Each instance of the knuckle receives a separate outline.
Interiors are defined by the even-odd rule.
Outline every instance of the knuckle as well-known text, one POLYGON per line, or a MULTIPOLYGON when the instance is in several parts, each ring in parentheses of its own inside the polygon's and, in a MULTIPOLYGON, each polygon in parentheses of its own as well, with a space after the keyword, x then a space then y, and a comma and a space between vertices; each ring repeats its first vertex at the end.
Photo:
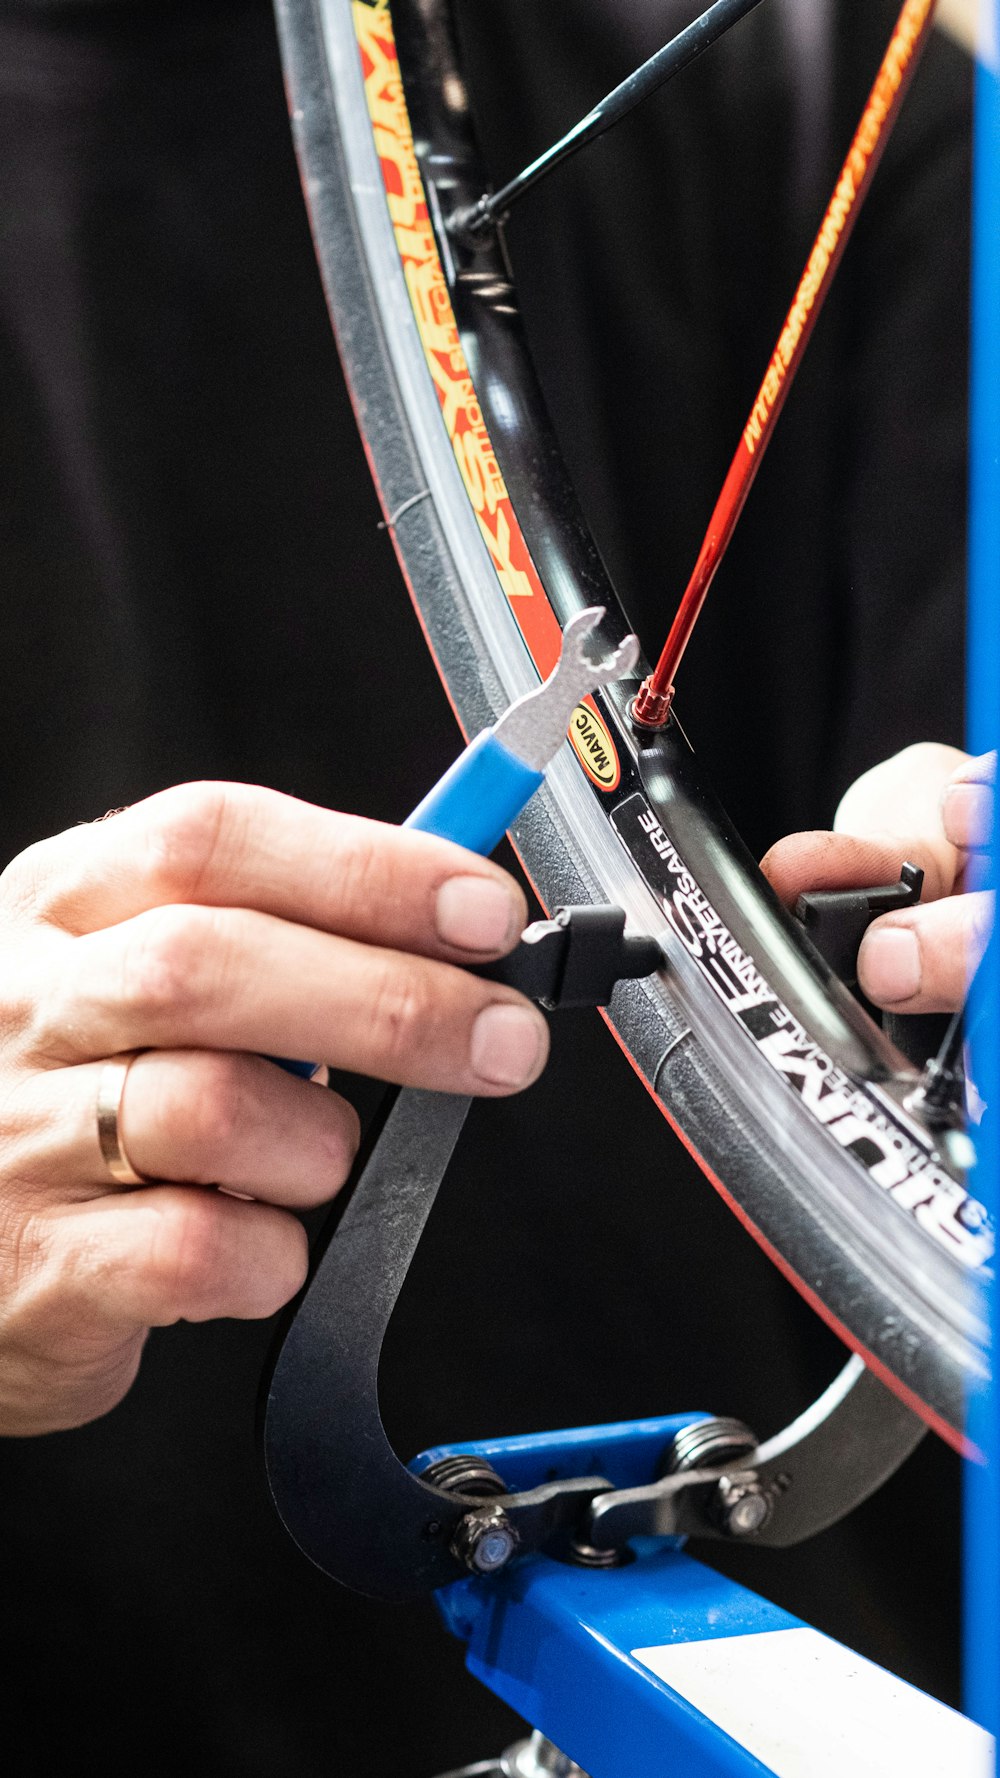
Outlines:
POLYGON ((201 1058, 185 1090, 172 1108, 177 1125, 183 1132, 184 1146, 192 1158, 187 1175, 195 1184, 209 1185, 218 1177, 224 1162, 247 1124, 249 1111, 238 1068, 229 1056, 207 1054, 201 1058))
POLYGON ((43 1004, 36 973, 30 962, 7 956, 4 960, 4 977, 0 990, 0 1047, 6 1052, 5 1061, 13 1062, 26 1043, 30 1046, 31 1034, 39 1028, 43 1004))
POLYGON ((61 1405, 56 1426, 44 1429, 68 1430, 103 1417, 120 1404, 136 1380, 143 1352, 143 1334, 131 1334, 127 1339, 109 1349, 105 1340, 69 1340, 63 1349, 46 1353, 48 1374, 43 1385, 42 1398, 54 1393, 61 1405))
POLYGON ((401 897, 401 887, 392 866, 391 854, 384 834, 375 823, 351 819, 338 824, 336 853, 337 898, 344 911, 366 911, 377 905, 381 910, 390 909, 401 897))
POLYGON ((58 864, 65 835, 57 835, 35 842, 12 859, 0 875, 0 917, 7 923, 17 926, 26 922, 36 926, 51 918, 59 902, 61 890, 58 864))
POLYGON ((0 1217, 0 1337, 3 1341, 5 1401, 14 1429, 30 1434, 81 1424, 108 1411, 127 1391, 138 1369, 144 1330, 116 1313, 116 1292, 121 1288, 120 1263, 106 1248, 99 1225, 67 1234, 66 1223, 43 1216, 13 1216, 0 1217))
POLYGON ((186 906, 160 907, 135 919, 121 958, 120 1000, 133 1016, 155 1019, 169 1013, 190 1010, 199 1005, 204 996, 207 955, 211 954, 218 939, 218 920, 211 910, 186 906))
POLYGON ((152 1215, 144 1264, 146 1283, 176 1317, 197 1315, 200 1308, 212 1300, 224 1265, 225 1245, 218 1200, 210 1193, 185 1187, 171 1194, 152 1215))
POLYGON ((240 787, 216 782, 198 782, 175 787, 150 800, 146 807, 147 870, 154 890, 166 900, 196 900, 216 854, 224 827, 235 813, 241 797, 240 787))
POLYGON ((440 1015, 440 1009, 427 972, 411 960, 394 959, 382 966, 370 986, 370 1028, 374 1046, 382 1060, 392 1065, 408 1057, 417 1046, 424 1047, 434 1039, 440 1015))

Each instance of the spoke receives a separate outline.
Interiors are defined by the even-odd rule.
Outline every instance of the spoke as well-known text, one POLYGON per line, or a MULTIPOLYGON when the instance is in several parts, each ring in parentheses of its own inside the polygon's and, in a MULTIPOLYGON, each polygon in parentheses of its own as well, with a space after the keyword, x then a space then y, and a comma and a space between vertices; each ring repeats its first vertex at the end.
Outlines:
POLYGON ((974 980, 965 1002, 952 1016, 936 1056, 927 1063, 916 1097, 920 1113, 932 1127, 950 1127, 961 1114, 965 1103, 965 1073, 963 1059, 964 1048, 974 1040, 982 1015, 982 1005, 978 1006, 973 1017, 969 1017, 970 1007, 975 1005, 976 984, 974 980))
POLYGON ((450 225, 455 232, 476 236, 504 221, 516 201, 561 163, 616 125, 644 100, 690 64, 760 4, 762 0, 718 0, 707 11, 623 81, 568 132, 493 195, 487 193, 476 205, 456 213, 450 225))
POLYGON ((732 537, 893 128, 932 26, 935 0, 906 0, 785 324, 712 517, 698 560, 655 672, 644 682, 631 711, 638 728, 661 729, 668 721, 674 695, 674 679, 709 590, 732 537))

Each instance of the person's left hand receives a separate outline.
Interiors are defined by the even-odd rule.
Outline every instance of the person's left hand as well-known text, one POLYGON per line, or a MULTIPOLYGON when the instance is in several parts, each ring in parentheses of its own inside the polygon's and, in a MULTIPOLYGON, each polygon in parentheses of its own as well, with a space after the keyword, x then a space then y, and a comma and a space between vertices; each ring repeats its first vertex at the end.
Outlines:
POLYGON ((764 858, 762 868, 783 900, 792 907, 802 892, 872 886, 895 881, 908 860, 926 872, 921 906, 886 915, 872 925, 859 949, 858 983, 874 1005, 900 1013, 948 1012, 961 1005, 988 939, 992 921, 992 896, 970 887, 970 864, 988 843, 992 821, 996 755, 975 759, 951 747, 926 742, 909 748, 865 774, 847 792, 837 812, 834 832, 799 833, 779 842, 764 858))
POLYGON ((14 859, 0 877, 0 1436, 28 1436, 80 1425, 109 1411, 131 1388, 149 1327, 219 1318, 264 1319, 292 1298, 307 1276, 307 1235, 295 1212, 329 1201, 348 1177, 359 1142, 358 1116, 344 1098, 294 1077, 266 1056, 315 1057, 346 1071, 437 1092, 503 1097, 537 1080, 546 1062, 549 1034, 542 1012, 516 992, 468 969, 509 953, 528 915, 522 890, 501 868, 436 837, 364 821, 247 785, 197 784, 169 789, 113 817, 40 842, 14 859))

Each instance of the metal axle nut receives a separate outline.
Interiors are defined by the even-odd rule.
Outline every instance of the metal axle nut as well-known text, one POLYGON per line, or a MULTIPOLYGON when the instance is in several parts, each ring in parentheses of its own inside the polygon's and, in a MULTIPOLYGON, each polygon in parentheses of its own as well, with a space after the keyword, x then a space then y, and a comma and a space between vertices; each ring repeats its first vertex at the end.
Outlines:
POLYGON ((497 1506, 485 1505, 466 1514, 459 1523, 451 1544, 451 1554, 474 1574, 493 1574, 505 1567, 515 1553, 519 1542, 517 1531, 503 1510, 497 1506))

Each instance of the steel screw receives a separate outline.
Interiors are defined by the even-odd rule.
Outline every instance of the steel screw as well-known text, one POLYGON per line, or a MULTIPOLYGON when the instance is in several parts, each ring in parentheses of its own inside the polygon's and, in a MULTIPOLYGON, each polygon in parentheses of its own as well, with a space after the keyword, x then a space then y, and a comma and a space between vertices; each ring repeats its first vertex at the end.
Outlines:
POLYGON ((451 1553, 474 1573, 491 1574, 503 1568, 515 1553, 518 1543, 518 1536, 514 1526, 500 1507, 484 1506, 466 1514, 458 1524, 451 1546, 451 1553))
MULTIPOLYGON (((503 1755, 497 1770, 504 1778, 587 1778, 583 1770, 536 1730, 529 1739, 516 1744, 503 1755)), ((459 1773, 453 1778, 462 1778, 459 1773)))
POLYGON ((773 1500, 770 1492, 751 1473, 737 1473, 720 1479, 716 1491, 715 1509, 720 1527, 726 1534, 735 1538, 747 1538, 759 1534, 770 1520, 773 1509, 773 1500))

